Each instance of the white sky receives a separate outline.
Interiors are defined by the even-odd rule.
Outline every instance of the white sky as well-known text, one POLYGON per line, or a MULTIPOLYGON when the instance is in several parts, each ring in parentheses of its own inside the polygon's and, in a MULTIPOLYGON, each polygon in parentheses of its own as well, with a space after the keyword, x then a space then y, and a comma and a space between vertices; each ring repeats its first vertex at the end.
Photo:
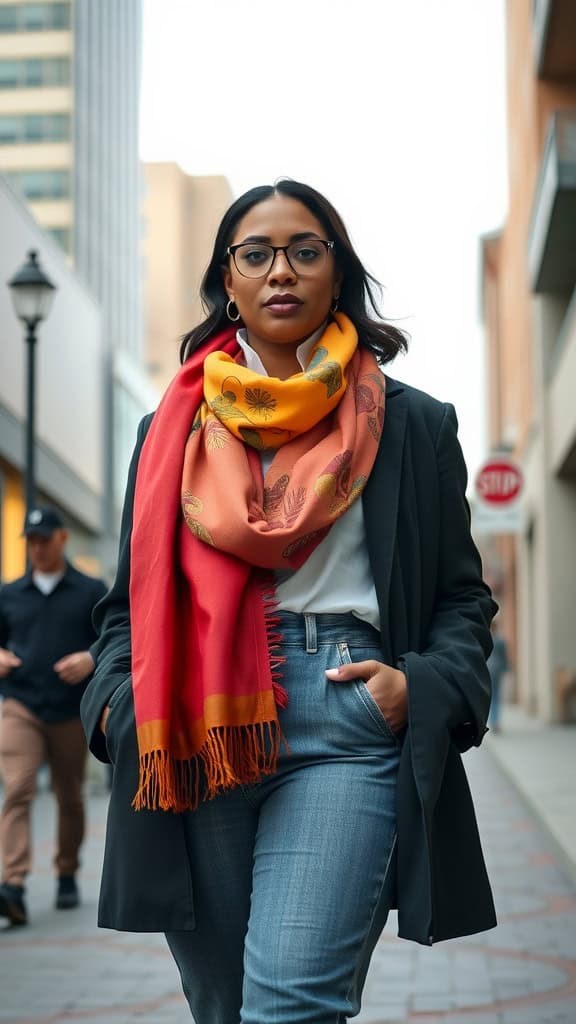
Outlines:
POLYGON ((456 405, 460 421, 460 436, 471 474, 486 454, 485 435, 483 334, 479 319, 479 235, 500 226, 506 211, 504 41, 503 0, 298 0, 277 4, 270 0, 145 0, 141 152, 144 160, 176 160, 188 173, 227 175, 235 195, 284 175, 305 181, 326 194, 343 216, 362 261, 385 286, 384 313, 411 332, 411 352, 391 365, 390 374, 456 405))

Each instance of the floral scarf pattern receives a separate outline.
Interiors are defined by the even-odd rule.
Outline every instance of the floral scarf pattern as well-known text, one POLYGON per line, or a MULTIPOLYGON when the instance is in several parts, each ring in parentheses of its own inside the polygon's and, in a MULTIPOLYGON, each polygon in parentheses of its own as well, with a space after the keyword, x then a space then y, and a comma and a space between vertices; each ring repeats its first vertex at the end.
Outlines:
POLYGON ((371 353, 357 346, 357 332, 346 316, 338 314, 314 347, 307 369, 285 380, 263 377, 240 365, 222 351, 209 354, 204 363, 204 401, 195 416, 184 459, 182 505, 187 526, 198 539, 265 569, 298 568, 326 534, 332 524, 360 496, 372 468, 384 421, 385 381, 371 353), (260 481, 250 450, 276 452, 264 481, 260 481))

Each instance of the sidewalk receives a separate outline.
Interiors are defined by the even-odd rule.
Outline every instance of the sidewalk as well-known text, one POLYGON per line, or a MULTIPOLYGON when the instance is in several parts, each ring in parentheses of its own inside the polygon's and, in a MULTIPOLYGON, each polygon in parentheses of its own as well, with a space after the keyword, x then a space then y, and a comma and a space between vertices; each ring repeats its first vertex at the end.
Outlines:
MULTIPOLYGON (((569 780, 553 775, 550 783, 544 783, 563 741, 546 730, 526 733, 523 725, 505 718, 503 733, 465 756, 500 922, 496 930, 428 948, 397 939, 394 913, 376 950, 366 984, 364 1006, 357 1024, 573 1024, 576 1019, 576 886, 546 829, 510 780, 511 764, 526 780, 529 767, 546 804, 548 784, 553 792, 567 793, 569 780)), ((107 797, 92 784, 89 799, 89 837, 85 847, 82 877, 83 906, 76 911, 58 912, 52 908, 54 889, 51 865, 53 806, 50 793, 42 792, 35 809, 35 870, 29 886, 30 927, 0 932, 0 1024, 192 1024, 180 990, 178 974, 161 937, 100 931, 95 926, 97 896, 107 797)))
POLYGON ((486 747, 521 793, 548 832, 558 858, 576 882, 576 725, 545 725, 538 720, 529 716, 519 706, 505 705, 502 714, 502 732, 496 735, 489 733, 485 740, 486 747))

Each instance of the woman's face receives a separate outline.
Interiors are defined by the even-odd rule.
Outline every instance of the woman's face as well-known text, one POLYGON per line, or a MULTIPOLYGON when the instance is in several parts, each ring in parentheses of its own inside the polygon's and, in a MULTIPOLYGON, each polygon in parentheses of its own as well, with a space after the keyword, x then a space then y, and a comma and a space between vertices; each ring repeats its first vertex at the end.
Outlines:
MULTIPOLYGON (((235 303, 248 333, 248 341, 255 348, 259 340, 265 344, 296 345, 313 333, 328 317, 330 307, 340 290, 341 275, 337 270, 333 253, 329 250, 316 268, 313 264, 294 271, 283 252, 278 252, 270 269, 261 277, 251 279, 241 275, 231 257, 224 273, 224 286, 229 297, 235 303)), ((253 206, 237 225, 231 244, 235 245, 246 242, 268 243, 274 246, 286 246, 297 240, 314 239, 330 240, 321 224, 301 201, 277 194, 253 206)))

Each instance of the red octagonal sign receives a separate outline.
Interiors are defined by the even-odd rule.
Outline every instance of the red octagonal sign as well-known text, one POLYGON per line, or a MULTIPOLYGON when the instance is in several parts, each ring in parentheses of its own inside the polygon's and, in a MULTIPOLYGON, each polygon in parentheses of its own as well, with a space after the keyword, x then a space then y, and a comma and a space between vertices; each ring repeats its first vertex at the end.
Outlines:
POLYGON ((520 470, 515 464, 505 459, 499 458, 486 463, 478 472, 475 483, 475 488, 479 499, 487 503, 501 506, 512 503, 520 494, 523 483, 523 478, 520 470))

